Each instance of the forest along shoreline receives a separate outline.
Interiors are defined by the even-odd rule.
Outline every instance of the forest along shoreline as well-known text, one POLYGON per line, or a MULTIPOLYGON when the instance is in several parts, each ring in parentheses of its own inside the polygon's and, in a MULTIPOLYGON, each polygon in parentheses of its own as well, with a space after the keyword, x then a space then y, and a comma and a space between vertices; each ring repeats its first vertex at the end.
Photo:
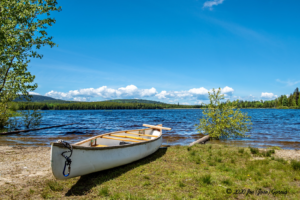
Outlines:
MULTIPOLYGON (((64 181, 56 181, 51 172, 49 154, 50 156, 50 147, 42 147, 0 146, 0 192, 3 198, 61 198, 66 197, 66 194, 91 198, 98 196, 112 196, 117 195, 119 198, 126 197, 127 193, 119 191, 128 191, 133 195, 145 195, 153 196, 153 193, 163 195, 162 198, 172 198, 174 194, 181 197, 203 195, 212 195, 208 191, 216 190, 218 193, 216 197, 223 197, 227 195, 224 188, 245 188, 255 190, 255 187, 264 187, 266 190, 271 189, 283 189, 276 184, 285 184, 285 188, 288 188, 288 196, 295 197, 299 196, 299 183, 300 178, 298 168, 291 163, 296 161, 300 161, 300 150, 278 150, 268 149, 242 148, 233 146, 210 144, 208 143, 204 145, 197 144, 192 147, 182 146, 172 146, 164 150, 160 149, 152 155, 140 161, 101 173, 101 172, 71 179, 64 181), (245 166, 244 170, 246 174, 239 174, 237 178, 230 175, 232 170, 238 170, 240 164, 245 166), (85 184, 81 183, 81 179, 93 180, 99 183, 90 188, 85 184), (265 169, 272 170, 261 177, 260 172, 255 171, 265 169), (208 183, 203 182, 202 178, 206 175, 201 173, 209 174, 208 183), (260 165, 259 169, 246 170, 253 165, 260 165), (107 194, 103 194, 99 191, 106 187, 109 188, 107 194), (206 188, 206 192, 202 190, 198 191, 199 183, 202 188, 206 188), (134 180, 129 184, 121 180, 134 180), (159 187, 164 183, 170 186, 166 187, 159 187), (74 194, 69 194, 71 189, 74 194), (138 186, 132 186, 137 182, 138 186), (153 189, 152 185, 158 186, 153 189), (267 155, 269 150, 271 153, 267 155), (191 173, 195 175, 190 176, 191 173)), ((268 198, 275 198, 273 195, 268 198)))

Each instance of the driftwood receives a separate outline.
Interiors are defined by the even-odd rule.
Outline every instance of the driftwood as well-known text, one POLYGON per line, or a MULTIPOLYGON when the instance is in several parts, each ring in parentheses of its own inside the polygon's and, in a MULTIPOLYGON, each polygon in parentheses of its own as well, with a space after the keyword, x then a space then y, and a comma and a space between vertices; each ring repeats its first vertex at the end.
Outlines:
POLYGON ((65 126, 69 125, 78 124, 76 123, 71 123, 69 124, 59 125, 47 127, 45 127, 33 129, 19 130, 10 132, 6 132, 0 133, 0 135, 4 135, 15 134, 22 132, 37 131, 37 130, 48 129, 52 128, 65 126))
POLYGON ((208 135, 206 136, 205 136, 196 141, 189 144, 189 146, 193 146, 195 144, 205 144, 209 139, 210 141, 210 136, 208 135))

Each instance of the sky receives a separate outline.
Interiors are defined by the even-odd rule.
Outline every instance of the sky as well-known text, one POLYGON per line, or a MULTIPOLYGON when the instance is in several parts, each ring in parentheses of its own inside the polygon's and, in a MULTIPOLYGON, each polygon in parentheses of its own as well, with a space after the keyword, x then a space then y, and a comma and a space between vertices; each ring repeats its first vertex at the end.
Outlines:
POLYGON ((58 5, 62 6, 62 12, 55 12, 50 15, 56 19, 56 23, 47 29, 48 35, 53 36, 53 40, 59 47, 43 47, 39 52, 43 55, 43 59, 33 59, 29 65, 28 70, 37 77, 35 81, 39 87, 33 92, 59 99, 82 101, 101 101, 111 99, 143 99, 156 100, 167 103, 194 104, 206 103, 208 98, 208 92, 215 88, 220 88, 227 99, 254 100, 269 100, 281 95, 292 93, 296 87, 300 87, 300 19, 300 1, 256 0, 153 0, 119 1, 115 0, 107 1, 91 0, 84 3, 78 0, 58 0, 58 5))

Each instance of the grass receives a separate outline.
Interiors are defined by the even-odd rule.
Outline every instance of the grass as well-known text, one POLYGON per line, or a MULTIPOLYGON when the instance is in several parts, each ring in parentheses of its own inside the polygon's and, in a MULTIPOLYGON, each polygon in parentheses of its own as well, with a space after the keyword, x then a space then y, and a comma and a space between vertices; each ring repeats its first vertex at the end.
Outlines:
POLYGON ((103 197, 109 196, 109 191, 107 186, 100 188, 98 195, 99 196, 105 196, 103 197))
POLYGON ((31 182, 21 191, 9 185, 0 188, 1 199, 11 199, 12 197, 16 199, 89 199, 300 199, 300 162, 295 160, 287 161, 281 158, 274 157, 272 151, 267 150, 265 151, 253 148, 242 148, 213 144, 207 145, 198 145, 188 148, 184 146, 173 146, 166 149, 160 149, 152 155, 139 161, 123 166, 108 170, 70 179, 64 181, 37 179, 31 182), (253 194, 249 195, 241 194, 229 194, 225 191, 229 188, 233 191, 245 189, 246 190, 257 191, 260 189, 264 191, 269 191, 274 190, 278 191, 287 190, 287 195, 272 195, 262 194, 258 196, 253 194), (261 159, 253 159, 259 155, 261 159))

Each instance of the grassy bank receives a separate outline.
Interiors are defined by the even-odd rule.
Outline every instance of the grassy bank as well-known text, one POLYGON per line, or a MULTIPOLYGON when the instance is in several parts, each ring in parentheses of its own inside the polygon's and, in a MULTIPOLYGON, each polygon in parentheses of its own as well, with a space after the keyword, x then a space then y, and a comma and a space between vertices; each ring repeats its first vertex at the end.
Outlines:
POLYGON ((221 145, 211 145, 198 145, 191 148, 184 146, 175 146, 165 149, 160 149, 152 155, 137 162, 116 168, 64 181, 56 181, 51 176, 27 181, 27 187, 19 188, 15 186, 13 187, 8 183, 3 186, 0 190, 1 196, 8 199, 13 198, 19 199, 24 198, 51 198, 58 199, 62 198, 79 199, 92 199, 96 198, 111 199, 245 199, 299 199, 300 183, 300 163, 295 161, 287 161, 281 158, 277 158, 275 152, 278 150, 263 151, 256 149, 243 148, 221 145), (243 194, 232 194, 234 193, 245 193, 243 194), (270 191, 270 195, 265 193, 270 191), (280 192, 288 194, 279 194, 280 192))

